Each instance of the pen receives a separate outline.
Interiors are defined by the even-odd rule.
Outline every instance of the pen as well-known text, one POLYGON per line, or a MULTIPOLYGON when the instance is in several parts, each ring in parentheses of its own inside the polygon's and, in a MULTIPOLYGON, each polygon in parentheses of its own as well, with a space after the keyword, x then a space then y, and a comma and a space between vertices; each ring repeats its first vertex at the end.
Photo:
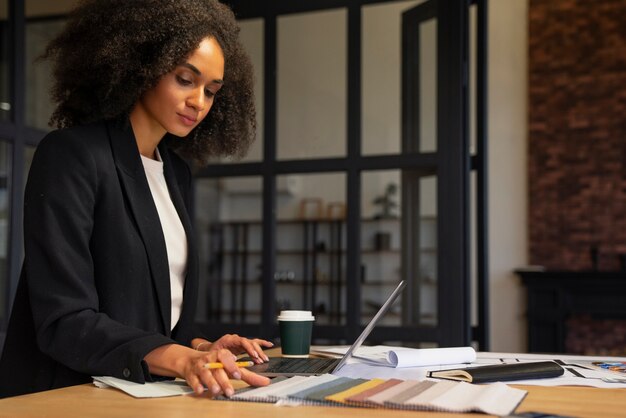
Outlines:
MULTIPOLYGON (((219 369, 224 368, 223 364, 219 362, 210 362, 212 363, 207 363, 202 367, 209 369, 219 369)), ((249 367, 254 365, 254 362, 250 361, 241 361, 239 362, 235 362, 236 366, 240 368, 242 368, 249 367)))

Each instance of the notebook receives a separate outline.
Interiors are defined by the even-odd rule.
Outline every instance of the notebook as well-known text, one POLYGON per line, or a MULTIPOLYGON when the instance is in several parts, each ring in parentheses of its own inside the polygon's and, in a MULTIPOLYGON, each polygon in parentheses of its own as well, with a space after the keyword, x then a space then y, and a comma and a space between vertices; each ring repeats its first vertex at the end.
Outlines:
POLYGON ((478 383, 521 380, 546 378, 557 377, 563 375, 564 371, 562 367, 552 361, 545 361, 541 362, 529 362, 506 364, 489 365, 470 368, 436 371, 428 372, 428 377, 464 381, 471 383, 478 383))
POLYGON ((283 376, 315 376, 333 372, 339 370, 362 344, 405 287, 405 282, 401 281, 355 341, 342 357, 338 359, 318 358, 282 358, 278 357, 270 358, 270 362, 254 365, 248 369, 254 372, 268 377, 283 376))

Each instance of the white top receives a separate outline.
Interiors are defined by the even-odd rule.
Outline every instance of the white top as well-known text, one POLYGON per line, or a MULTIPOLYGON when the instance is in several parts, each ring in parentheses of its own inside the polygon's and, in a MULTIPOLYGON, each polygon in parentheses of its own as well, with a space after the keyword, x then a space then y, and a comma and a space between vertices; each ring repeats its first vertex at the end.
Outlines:
POLYGON ((188 248, 185 231, 169 193, 163 170, 163 163, 157 148, 156 153, 157 160, 153 160, 143 156, 141 157, 150 189, 159 215, 161 225, 165 239, 170 276, 171 304, 171 330, 175 327, 180 317, 183 300, 183 291, 186 273, 188 248))

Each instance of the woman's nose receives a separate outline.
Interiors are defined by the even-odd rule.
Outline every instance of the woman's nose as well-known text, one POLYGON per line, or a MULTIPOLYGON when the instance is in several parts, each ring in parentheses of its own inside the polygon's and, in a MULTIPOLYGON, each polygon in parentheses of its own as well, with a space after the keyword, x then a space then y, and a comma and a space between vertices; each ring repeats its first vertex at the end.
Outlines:
POLYGON ((193 108, 197 111, 201 111, 204 110, 205 103, 206 99, 203 89, 197 89, 187 98, 187 105, 193 108))

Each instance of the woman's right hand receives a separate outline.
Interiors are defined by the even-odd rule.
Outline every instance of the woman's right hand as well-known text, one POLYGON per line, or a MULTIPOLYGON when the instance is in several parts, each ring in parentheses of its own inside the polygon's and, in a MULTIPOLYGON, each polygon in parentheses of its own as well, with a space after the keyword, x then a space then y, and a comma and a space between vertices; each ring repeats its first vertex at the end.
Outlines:
POLYGON ((264 386, 269 384, 269 378, 258 375, 244 368, 238 368, 236 364, 236 357, 227 349, 208 351, 197 351, 181 345, 169 344, 157 348, 146 355, 144 359, 148 364, 151 373, 159 375, 184 378, 189 386, 198 394, 202 394, 205 386, 214 396, 222 393, 229 397, 234 394, 234 390, 230 382, 230 378, 241 380, 253 386, 264 386), (206 368, 205 364, 217 362, 223 364, 223 368, 213 369, 206 368))
POLYGON ((237 358, 228 349, 221 349, 207 352, 197 352, 201 355, 196 355, 192 360, 186 363, 183 373, 183 377, 191 388, 198 394, 203 393, 205 385, 214 396, 222 392, 229 397, 234 394, 234 390, 230 382, 230 378, 242 380, 252 386, 264 386, 270 383, 267 377, 258 375, 243 368, 238 368, 236 364, 237 358), (222 369, 210 369, 203 367, 208 363, 213 363, 218 362, 224 365, 222 369))

